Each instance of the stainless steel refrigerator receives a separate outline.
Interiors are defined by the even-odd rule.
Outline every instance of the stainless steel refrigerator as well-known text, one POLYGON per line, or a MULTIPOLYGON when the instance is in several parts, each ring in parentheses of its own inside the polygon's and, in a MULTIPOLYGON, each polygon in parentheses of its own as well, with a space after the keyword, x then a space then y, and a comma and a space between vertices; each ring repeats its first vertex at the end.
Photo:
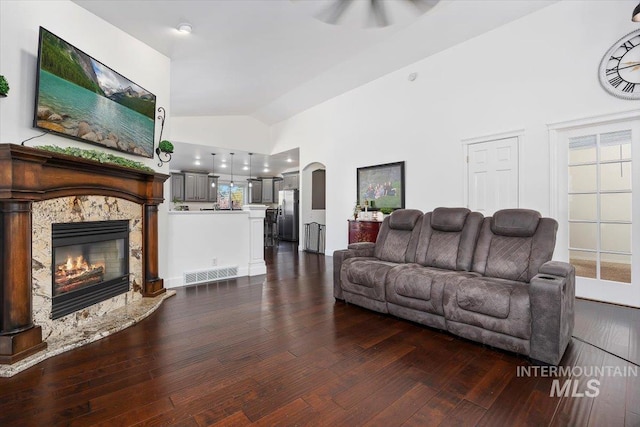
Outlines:
POLYGON ((279 240, 297 242, 299 234, 299 201, 298 190, 284 190, 279 191, 278 200, 278 218, 277 222, 278 230, 278 236, 279 240))

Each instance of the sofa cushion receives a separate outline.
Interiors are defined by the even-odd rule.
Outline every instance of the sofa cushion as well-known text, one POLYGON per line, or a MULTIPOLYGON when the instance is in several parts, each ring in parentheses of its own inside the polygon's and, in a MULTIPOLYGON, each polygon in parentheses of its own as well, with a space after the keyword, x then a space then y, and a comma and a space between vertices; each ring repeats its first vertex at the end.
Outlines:
MULTIPOLYGON (((445 319, 460 324, 472 325, 490 331, 527 340, 531 338, 531 323, 530 302, 527 284, 521 282, 488 277, 473 277, 461 281, 445 283, 443 297, 443 304, 445 319)), ((491 341, 486 343, 492 345, 491 341)))
POLYGON ((525 282, 529 282, 529 261, 531 254, 532 239, 525 237, 516 237, 494 236, 491 241, 488 259, 486 265, 485 276, 494 277, 525 282))
POLYGON ((494 317, 503 319, 508 317, 510 309, 510 298, 513 287, 507 284, 501 282, 473 279, 469 279, 458 290, 456 296, 456 300, 459 307, 469 311, 485 314, 494 317))
POLYGON ((423 214, 421 211, 413 209, 401 209, 393 212, 389 217, 389 228, 397 230, 405 230, 412 231, 416 224, 423 214))
POLYGON ((398 264, 382 261, 376 258, 354 257, 345 259, 342 265, 341 274, 341 278, 342 288, 344 292, 349 292, 360 295, 379 301, 385 301, 385 283, 387 274, 391 268, 398 264))
MULTIPOLYGON (((496 212, 497 221, 490 217, 485 217, 475 249, 473 260, 472 270, 486 276, 528 282, 538 273, 540 267, 552 258, 557 230, 557 222, 551 218, 539 218, 539 213, 529 210, 510 209, 496 212), (505 225, 509 217, 513 220, 527 218, 531 220, 526 227, 509 227, 505 225), (532 236, 518 236, 514 234, 529 234, 533 228, 534 222, 536 226, 532 236), (501 233, 496 235, 494 229, 501 233)), ((521 224, 527 222, 523 220, 521 224)))
POLYGON ((516 237, 532 237, 535 233, 541 216, 539 212, 527 209, 506 209, 496 212, 493 216, 491 222, 491 229, 494 234, 503 236, 516 237))
POLYGON ((463 280, 469 277, 474 277, 478 274, 422 266, 418 264, 404 264, 393 268, 388 272, 386 283, 386 298, 389 303, 398 306, 442 316, 444 313, 442 305, 443 290, 446 282, 463 280))
POLYGON ((434 230, 438 230, 448 232, 461 232, 464 226, 467 216, 470 212, 470 210, 466 208, 445 208, 441 207, 436 209, 432 212, 431 219, 431 226, 434 230))
POLYGON ((407 256, 407 252, 409 248, 413 232, 409 230, 398 230, 390 229, 385 231, 383 236, 379 235, 374 254, 375 257, 381 260, 396 263, 402 263, 406 261, 407 256), (382 237, 383 242, 380 241, 382 237))
POLYGON ((482 214, 475 212, 470 212, 465 208, 437 208, 432 212, 426 213, 421 224, 421 230, 417 242, 415 257, 415 262, 427 267, 432 267, 451 270, 467 271, 471 269, 473 255, 476 243, 483 220, 482 214))
POLYGON ((445 232, 437 230, 433 230, 431 233, 429 245, 423 261, 425 265, 440 268, 454 270, 456 269, 460 243, 461 233, 453 232, 445 232))
POLYGON ((431 300, 432 282, 432 278, 430 275, 426 274, 424 269, 409 269, 403 271, 396 279, 393 288, 396 294, 406 297, 428 301, 431 300))
POLYGON ((395 211, 383 221, 376 242, 374 252, 374 256, 379 259, 385 261, 398 263, 411 262, 415 261, 415 253, 418 237, 421 227, 423 214, 420 210, 406 209, 401 209, 395 211))

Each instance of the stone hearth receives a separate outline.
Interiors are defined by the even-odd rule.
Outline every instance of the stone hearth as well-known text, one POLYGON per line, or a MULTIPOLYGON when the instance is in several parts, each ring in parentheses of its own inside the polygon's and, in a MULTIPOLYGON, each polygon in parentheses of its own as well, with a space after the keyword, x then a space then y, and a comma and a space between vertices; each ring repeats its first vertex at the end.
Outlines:
MULTIPOLYGON (((56 351, 66 346, 59 343, 65 331, 77 329, 79 335, 88 342, 99 338, 101 333, 95 326, 105 319, 108 324, 107 331, 120 330, 110 323, 125 313, 125 324, 133 322, 126 313, 130 306, 147 307, 155 305, 150 300, 163 300, 165 293, 163 280, 158 277, 157 216, 158 204, 163 201, 163 184, 169 175, 130 169, 11 144, 0 144, 0 364, 10 365, 26 358, 32 361, 41 357, 41 353, 30 356, 45 349, 48 341, 56 342, 56 351), (126 219, 130 221, 130 289, 126 293, 53 321, 49 317, 51 293, 51 223, 100 220, 104 219, 126 219), (86 337, 87 328, 95 339, 86 337)), ((143 308, 133 319, 145 316, 143 308)))

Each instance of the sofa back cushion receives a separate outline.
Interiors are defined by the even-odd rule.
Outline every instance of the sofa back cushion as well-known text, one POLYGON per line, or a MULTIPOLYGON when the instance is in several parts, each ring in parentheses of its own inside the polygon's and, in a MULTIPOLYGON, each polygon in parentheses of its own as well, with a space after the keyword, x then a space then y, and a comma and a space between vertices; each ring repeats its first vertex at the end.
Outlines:
POLYGON ((524 209, 505 209, 495 213, 493 217, 486 217, 483 223, 473 260, 473 270, 485 276, 525 282, 529 282, 537 273, 541 266, 552 258, 557 230, 557 222, 550 218, 544 218, 536 211, 524 209))
POLYGON ((473 213, 467 208, 436 208, 433 212, 425 213, 417 245, 415 262, 425 266, 462 271, 469 271, 471 267, 473 254, 483 217, 480 213, 473 213))
POLYGON ((414 262, 417 240, 423 215, 422 211, 411 209, 400 209, 395 211, 384 220, 379 232, 376 242, 374 256, 382 260, 399 263, 414 262))

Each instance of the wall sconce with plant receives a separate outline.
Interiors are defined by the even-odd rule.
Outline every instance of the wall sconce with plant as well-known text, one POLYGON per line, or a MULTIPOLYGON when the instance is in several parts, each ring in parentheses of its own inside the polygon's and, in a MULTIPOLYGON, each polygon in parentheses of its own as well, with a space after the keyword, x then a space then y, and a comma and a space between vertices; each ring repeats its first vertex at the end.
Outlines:
POLYGON ((158 146, 155 151, 158 156, 159 160, 158 166, 162 167, 164 163, 168 163, 171 159, 171 155, 174 150, 174 146, 170 141, 162 139, 162 133, 164 128, 165 116, 166 112, 163 107, 158 107, 158 111, 160 114, 156 117, 161 120, 161 126, 158 146))
POLYGON ((9 85, 6 79, 3 75, 0 75, 0 97, 5 97, 7 96, 10 89, 9 85))

